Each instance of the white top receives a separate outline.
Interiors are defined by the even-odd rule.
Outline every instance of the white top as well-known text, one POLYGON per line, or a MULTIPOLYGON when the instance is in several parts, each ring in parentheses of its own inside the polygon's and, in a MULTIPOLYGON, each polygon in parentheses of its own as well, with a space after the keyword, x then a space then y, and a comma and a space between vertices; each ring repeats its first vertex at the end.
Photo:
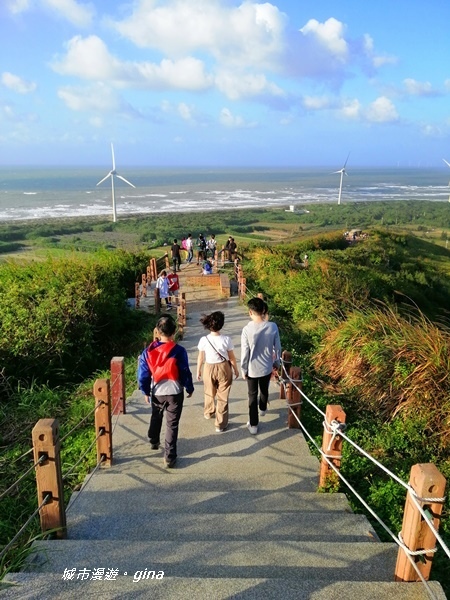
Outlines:
POLYGON ((228 350, 233 350, 234 346, 230 337, 226 335, 219 334, 218 336, 209 334, 201 338, 198 345, 198 350, 205 352, 205 362, 209 364, 216 364, 224 361, 218 353, 218 352, 228 359, 228 350), (214 345, 214 348, 210 345, 214 345))
POLYGON ((168 282, 167 277, 163 277, 161 276, 157 279, 156 284, 156 288, 160 290, 159 291, 160 298, 167 298, 169 295, 168 282))

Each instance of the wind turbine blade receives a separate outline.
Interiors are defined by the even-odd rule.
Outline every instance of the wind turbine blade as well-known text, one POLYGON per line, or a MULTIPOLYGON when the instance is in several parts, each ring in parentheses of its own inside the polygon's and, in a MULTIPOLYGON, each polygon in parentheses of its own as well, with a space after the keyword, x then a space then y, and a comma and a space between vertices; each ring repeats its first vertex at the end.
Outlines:
POLYGON ((129 185, 134 188, 137 186, 134 185, 123 177, 121 176, 116 174, 117 177, 122 180, 129 185))
POLYGON ((443 160, 448 167, 450 167, 450 163, 445 159, 443 159, 443 160))
POLYGON ((341 170, 337 170, 339 171, 332 172, 331 174, 336 174, 341 173, 341 170))
POLYGON ((113 144, 111 141, 112 160, 112 168, 113 166, 112 170, 115 171, 115 160, 113 144))
POLYGON ((107 173, 109 174, 106 176, 100 181, 96 184, 97 186, 104 182, 107 178, 111 176, 111 173, 107 173))
POLYGON ((350 152, 349 152, 345 161, 343 169, 344 167, 344 170, 347 163, 348 159, 350 155, 350 152))

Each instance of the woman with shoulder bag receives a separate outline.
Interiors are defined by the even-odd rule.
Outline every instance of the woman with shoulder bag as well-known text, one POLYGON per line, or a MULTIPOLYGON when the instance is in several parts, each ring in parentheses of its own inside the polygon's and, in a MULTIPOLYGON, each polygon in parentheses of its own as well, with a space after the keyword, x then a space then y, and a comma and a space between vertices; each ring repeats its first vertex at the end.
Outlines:
POLYGON ((224 432, 228 425, 228 400, 233 378, 233 371, 237 379, 239 373, 234 352, 234 348, 231 338, 220 333, 225 321, 224 313, 216 311, 208 315, 203 315, 200 321, 210 333, 200 339, 198 346, 197 377, 198 382, 202 379, 202 369, 203 363, 204 399, 204 418, 209 419, 215 416, 215 424, 216 432, 224 432))

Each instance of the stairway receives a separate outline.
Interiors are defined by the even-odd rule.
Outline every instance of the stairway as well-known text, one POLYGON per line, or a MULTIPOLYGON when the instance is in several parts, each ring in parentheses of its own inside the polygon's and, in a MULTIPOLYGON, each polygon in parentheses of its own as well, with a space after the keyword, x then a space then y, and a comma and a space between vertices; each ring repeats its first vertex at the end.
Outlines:
MULTIPOLYGON (((114 431, 114 463, 111 468, 97 471, 80 492, 74 493, 68 508, 68 539, 35 542, 35 551, 24 572, 7 576, 16 585, 0 590, 0 599, 69 599, 79 595, 83 598, 217 599, 299 599, 328 600, 345 596, 358 599, 427 599, 428 595, 423 584, 392 583, 397 551, 395 544, 381 543, 365 516, 353 514, 343 494, 328 495, 316 493, 318 465, 299 431, 286 429, 287 411, 283 401, 277 400, 278 388, 272 388, 272 401, 266 416, 262 417, 258 435, 250 436, 247 427, 246 383, 238 379, 233 385, 230 403, 230 424, 226 433, 215 433, 214 422, 203 419, 201 384, 197 386, 193 397, 186 400, 181 420, 177 466, 173 469, 164 469, 162 450, 152 451, 146 439, 150 410, 137 391, 129 401, 127 414, 120 417, 114 431), (74 579, 62 579, 66 570, 73 570, 74 579)), ((224 331, 232 335, 238 347, 240 330, 247 320, 235 298, 216 302, 215 309, 222 309, 227 316, 224 331)), ((191 367, 195 372, 196 345, 202 333, 198 314, 191 314, 183 344, 189 351, 191 367)), ((436 598, 445 598, 440 585, 432 581, 431 585, 436 598)))

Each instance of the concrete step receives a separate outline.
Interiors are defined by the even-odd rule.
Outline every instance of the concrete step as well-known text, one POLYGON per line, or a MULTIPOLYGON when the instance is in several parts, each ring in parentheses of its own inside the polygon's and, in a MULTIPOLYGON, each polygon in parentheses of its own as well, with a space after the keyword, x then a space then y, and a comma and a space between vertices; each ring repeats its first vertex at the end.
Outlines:
POLYGON ((65 569, 83 569, 114 568, 121 574, 146 570, 162 571, 170 577, 259 578, 292 578, 297 580, 314 579, 335 581, 392 581, 397 553, 395 544, 356 542, 310 542, 285 540, 277 541, 202 541, 178 542, 162 540, 149 541, 71 540, 36 541, 33 545, 35 551, 31 561, 23 570, 62 574, 65 569))
MULTIPOLYGON (((245 600, 268 599, 299 600, 341 600, 345 598, 361 600, 430 600, 423 583, 364 582, 344 581, 331 583, 327 581, 302 579, 262 578, 248 578, 244 579, 228 578, 179 578, 165 575, 163 579, 154 579, 138 578, 143 574, 133 573, 126 576, 121 575, 115 580, 98 581, 87 579, 62 580, 62 574, 38 574, 20 573, 7 575, 8 580, 16 584, 6 589, 0 588, 0 599, 5 600, 40 600, 44 599, 65 600, 81 597, 85 600, 115 600, 125 597, 130 600, 151 598, 153 600, 183 600, 187 598, 198 600, 245 600)), ((445 596, 440 585, 435 582, 428 582, 436 600, 445 600, 445 596)), ((77 570, 75 577, 80 576, 77 570)))
POLYGON ((99 507, 92 512, 72 516, 68 522, 68 538, 80 540, 130 540, 143 541, 158 540, 187 542, 188 541, 253 541, 271 541, 280 540, 367 542, 380 541, 365 516, 338 512, 320 513, 311 512, 305 513, 265 513, 259 514, 254 512, 225 514, 198 514, 186 512, 175 513, 169 508, 163 511, 156 511, 150 501, 150 509, 143 514, 115 512, 112 506, 106 515, 99 507))

